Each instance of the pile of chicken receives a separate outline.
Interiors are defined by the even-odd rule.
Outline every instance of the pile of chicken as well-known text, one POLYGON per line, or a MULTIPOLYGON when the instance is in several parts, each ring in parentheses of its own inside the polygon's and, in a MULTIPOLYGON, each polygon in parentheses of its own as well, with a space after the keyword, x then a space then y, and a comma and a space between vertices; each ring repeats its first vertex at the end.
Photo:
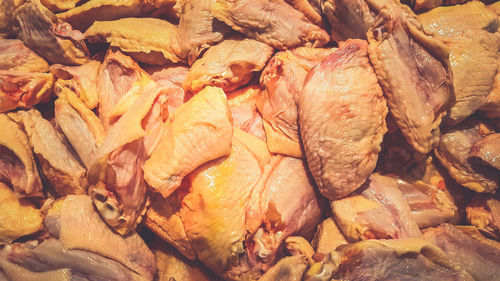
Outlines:
POLYGON ((248 280, 500 280, 500 95, 500 2, 363 0, 64 0, 0 0, 0 245, 0 280, 157 280, 161 281, 248 280))

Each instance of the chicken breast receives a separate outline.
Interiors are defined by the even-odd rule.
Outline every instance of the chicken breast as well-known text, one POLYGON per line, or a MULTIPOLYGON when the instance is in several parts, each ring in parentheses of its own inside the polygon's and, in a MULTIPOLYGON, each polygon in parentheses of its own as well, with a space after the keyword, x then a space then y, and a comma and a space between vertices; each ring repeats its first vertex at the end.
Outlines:
POLYGON ((26 132, 29 140, 30 145, 39 162, 44 175, 53 189, 58 195, 79 194, 83 194, 87 192, 86 170, 78 161, 66 145, 63 139, 54 128, 50 122, 42 117, 39 111, 33 109, 29 111, 19 111, 15 113, 10 113, 9 116, 21 125, 26 132))
POLYGON ((387 111, 386 103, 372 67, 368 59, 368 45, 366 41, 358 40, 350 40, 342 44, 339 49, 331 54, 320 64, 311 71, 305 79, 304 85, 298 99, 299 126, 308 166, 322 194, 332 200, 344 197, 359 187, 366 179, 375 167, 383 136, 387 130, 385 122, 387 111))
POLYGON ((77 94, 79 98, 83 101, 88 108, 92 109, 96 108, 99 102, 99 96, 97 86, 98 75, 101 64, 99 61, 93 60, 80 66, 66 66, 58 64, 54 64, 50 66, 50 72, 54 74, 57 79, 55 86, 56 95, 60 95, 59 91, 62 88, 67 88, 77 94))
POLYGON ((18 196, 42 196, 42 184, 27 135, 14 121, 5 114, 0 114, 0 130, 2 137, 0 140, 0 181, 9 183, 18 196))
POLYGON ((47 102, 52 95, 52 88, 54 80, 54 76, 49 73, 32 73, 0 70, 0 112, 9 111, 18 108, 30 108, 39 103, 47 102))
POLYGON ((183 178, 197 167, 209 161, 228 155, 230 151, 232 130, 232 121, 225 94, 220 88, 207 87, 196 95, 188 102, 181 106, 175 113, 172 122, 167 125, 166 132, 151 156, 145 163, 143 167, 145 179, 154 190, 161 193, 165 197, 169 196, 174 190, 180 186, 183 178))
POLYGON ((57 63, 69 65, 79 65, 88 61, 89 53, 85 44, 83 34, 76 30, 72 30, 72 26, 66 22, 57 18, 58 17, 42 5, 39 0, 35 0, 25 4, 18 8, 15 13, 15 17, 20 27, 20 32, 19 36, 26 46, 33 50, 46 59, 49 63, 57 63))
POLYGON ((326 44, 330 39, 327 33, 319 27, 309 22, 304 15, 289 5, 284 1, 248 0, 238 1, 230 1, 216 0, 212 6, 212 14, 235 30, 244 34, 249 37, 265 43, 277 49, 283 50, 301 46, 320 47, 326 44))
POLYGON ((117 47, 128 54, 137 61, 153 65, 161 65, 182 62, 182 58, 177 55, 179 52, 179 44, 177 40, 177 30, 176 26, 165 20, 154 18, 123 18, 113 21, 96 21, 86 30, 84 35, 89 42, 107 42, 112 46, 117 47), (150 32, 146 32, 141 28, 148 25, 150 32))
POLYGON ((0 70, 5 70, 25 72, 47 72, 49 66, 47 62, 41 57, 31 50, 24 45, 21 40, 17 39, 0 39, 0 70))
POLYGON ((225 91, 232 91, 244 85, 250 81, 254 73, 261 70, 273 53, 273 49, 266 44, 250 39, 244 39, 240 37, 234 37, 209 48, 205 53, 202 58, 194 62, 184 84, 185 90, 189 90, 195 92, 202 90, 205 86, 209 85, 221 88, 225 91))

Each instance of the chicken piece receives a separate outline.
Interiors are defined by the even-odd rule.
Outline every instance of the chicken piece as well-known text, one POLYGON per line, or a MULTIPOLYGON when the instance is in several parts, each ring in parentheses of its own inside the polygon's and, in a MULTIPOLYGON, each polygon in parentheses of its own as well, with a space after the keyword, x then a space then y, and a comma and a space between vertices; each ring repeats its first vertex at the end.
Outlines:
POLYGON ((76 93, 89 109, 94 109, 99 104, 99 96, 97 88, 97 82, 99 70, 101 65, 99 61, 92 60, 87 63, 80 66, 67 66, 56 64, 50 66, 50 72, 54 74, 58 79, 56 82, 56 94, 61 95, 57 92, 62 88, 67 88, 76 93))
POLYGON ((402 193, 410 208, 412 215, 412 217, 420 228, 424 228, 438 225, 444 222, 451 220, 455 215, 457 211, 457 207, 446 194, 444 191, 420 181, 408 182, 401 179, 397 179, 398 188, 402 193))
POLYGON ((320 47, 328 43, 330 39, 327 33, 319 27, 313 24, 300 12, 296 10, 284 1, 280 0, 266 1, 268 0, 249 0, 233 1, 216 0, 212 6, 212 14, 235 30, 244 34, 249 37, 265 43, 279 50, 283 50, 301 46, 320 47))
POLYGON ((359 187, 366 179, 375 167, 383 136, 387 130, 385 120, 388 111, 386 103, 372 67, 368 59, 368 44, 361 40, 348 40, 309 73, 298 98, 298 104, 299 124, 303 145, 309 168, 322 194, 331 200, 338 199, 344 197, 359 187))
POLYGON ((191 66, 204 50, 221 41, 231 30, 228 26, 213 17, 211 10, 214 0, 179 0, 178 3, 181 9, 181 14, 179 22, 177 35, 180 49, 180 57, 185 58, 191 66))
POLYGON ((1 0, 0 3, 0 38, 8 37, 8 36, 12 35, 18 31, 15 31, 15 18, 11 16, 13 15, 15 10, 25 2, 24 0, 1 0))
POLYGON ((174 246, 191 259, 197 258, 214 272, 228 280, 239 280, 256 279, 282 256, 283 240, 292 235, 310 237, 321 216, 318 200, 306 172, 303 161, 289 157, 271 156, 262 140, 235 128, 232 143, 232 153, 227 157, 215 160, 200 167, 190 174, 184 185, 169 197, 160 202, 153 201, 152 208, 149 209, 146 224, 154 226, 153 230, 169 241, 174 242, 174 246), (147 220, 154 220, 148 224, 147 220))
POLYGON ((292 281, 298 281, 303 280, 302 278, 303 274, 307 268, 308 264, 306 257, 301 255, 296 255, 292 256, 288 256, 281 259, 262 276, 258 281, 279 281, 283 280, 292 281))
POLYGON ((180 186, 183 178, 197 167, 209 161, 228 155, 230 151, 232 130, 232 120, 224 92, 220 88, 206 87, 175 112, 172 122, 167 125, 166 132, 151 156, 143 165, 144 177, 150 186, 165 197, 169 196, 174 190, 180 186))
POLYGON ((92 25, 96 21, 107 21, 116 20, 121 18, 134 17, 144 17, 154 12, 159 14, 172 8, 176 1, 166 0, 154 0, 150 1, 144 0, 91 0, 64 13, 59 13, 57 17, 68 22, 77 30, 84 31, 92 25))
POLYGON ((82 1, 83 0, 40 0, 43 5, 53 12, 59 12, 68 10, 74 8, 78 3, 82 1))
POLYGON ((164 124, 168 118, 166 107, 167 95, 153 82, 150 87, 146 87, 143 94, 130 108, 110 129, 106 137, 96 153, 96 160, 89 171, 88 177, 90 186, 89 193, 104 220, 120 234, 125 235, 135 229, 145 211, 147 196, 147 184, 143 177, 142 166, 166 131, 164 124))
POLYGON ((49 73, 31 73, 0 70, 0 112, 9 111, 18 108, 30 108, 39 103, 43 103, 48 101, 52 94, 52 87, 54 80, 54 76, 49 73))
POLYGON ((84 35, 89 42, 108 42, 111 46, 120 48, 124 52, 125 52, 137 61, 153 65, 163 65, 169 63, 175 63, 182 62, 182 59, 178 57, 179 49, 179 44, 177 40, 177 27, 165 20, 153 18, 123 18, 115 21, 96 21, 86 30, 84 35), (140 27, 148 26, 151 30, 145 33, 140 27))
POLYGON ((226 94, 228 99, 228 104, 230 108, 234 126, 265 141, 266 141, 266 135, 265 133, 261 114, 257 110, 256 102, 260 95, 261 88, 257 85, 251 85, 226 94))
MULTIPOLYGON (((500 118, 500 69, 498 69, 496 74, 492 85, 489 93, 483 105, 479 108, 486 117, 491 118, 500 118)), ((499 6, 499 15, 500 13, 500 4, 499 6)))
POLYGON ((42 195, 42 185, 35 160, 29 144, 28 138, 25 133, 14 121, 4 114, 0 114, 0 143, 0 181, 10 184, 18 197, 25 196, 32 196, 36 197, 42 195))
POLYGON ((493 3, 489 5, 488 4, 488 8, 494 12, 498 15, 500 16, 500 4, 499 2, 495 2, 493 3))
POLYGON ((155 238, 152 246, 158 266, 158 281, 173 281, 171 280, 180 281, 214 281, 218 280, 214 274, 200 264, 188 260, 180 254, 171 246, 159 239, 155 238))
POLYGON ((471 156, 480 158, 483 162, 499 170, 500 170, 500 133, 496 133, 494 134, 488 135, 472 145, 471 152, 471 156))
POLYGON ((341 246, 319 265, 313 265, 306 274, 306 280, 368 280, 377 281, 394 280, 423 281, 442 280, 471 281, 476 280, 440 249, 428 241, 416 238, 408 239, 370 240, 341 246), (322 267, 323 271, 317 272, 318 267, 322 267), (323 270, 327 267, 331 272, 323 270))
POLYGON ((430 10, 436 8, 440 6, 448 6, 460 4, 470 1, 471 0, 405 0, 401 3, 409 5, 414 11, 419 12, 430 10))
POLYGON ((500 46, 500 33, 498 29, 498 18, 496 14, 488 9, 480 1, 474 1, 467 4, 450 7, 440 7, 418 16, 423 25, 425 32, 435 34, 437 38, 445 41, 450 48, 450 54, 449 61, 453 75, 453 84, 455 99, 451 101, 448 117, 450 124, 456 124, 462 121, 484 105, 489 94, 497 71, 500 46))
POLYGON ((0 182, 0 241, 9 243, 18 238, 21 237, 32 234, 43 229, 43 220, 40 211, 27 201, 18 199, 13 191, 6 185, 0 182))
POLYGON ((68 65, 79 65, 87 62, 89 58, 89 52, 85 44, 83 34, 77 30, 73 30, 71 25, 64 21, 57 18, 58 17, 42 5, 39 0, 34 0, 19 7, 15 13, 15 17, 20 27, 20 32, 19 36, 25 45, 47 60, 50 64, 58 63, 68 65))
POLYGON ((303 157, 299 136, 297 105, 296 102, 303 85, 307 72, 300 64, 299 60, 289 51, 277 53, 271 60, 261 74, 260 83, 264 89, 257 101, 257 106, 263 117, 263 122, 266 133, 268 147, 271 152, 301 158, 303 157))
POLYGON ((480 231, 493 238, 500 241, 500 202, 497 197, 485 194, 476 194, 468 205, 466 209, 467 215, 467 221, 472 225, 477 227, 480 231))
POLYGON ((88 170, 96 159, 97 149, 104 139, 104 129, 97 116, 78 98, 74 92, 64 87, 59 94, 59 98, 55 102, 55 121, 57 125, 78 155, 80 159, 88 170))
POLYGON ((312 1, 304 0, 286 0, 286 2, 305 15, 307 19, 313 23, 314 24, 321 27, 325 26, 325 24, 321 16, 321 11, 314 6, 314 3, 309 3, 312 1))
POLYGON ((375 173, 370 176, 366 187, 361 194, 335 201, 331 203, 333 214, 335 219, 346 236, 350 241, 355 241, 369 239, 392 239, 420 237, 421 235, 419 228, 413 216, 409 205, 399 187, 398 179, 384 176, 375 173))
POLYGON ((81 280, 85 281, 96 280, 107 280, 111 281, 128 280, 134 280, 141 281, 152 280, 139 275, 124 266, 118 262, 91 252, 79 250, 67 250, 62 243, 55 239, 48 239, 36 246, 36 241, 31 241, 31 245, 14 244, 6 246, 2 253, 5 257, 0 266, 7 269, 8 274, 16 274, 16 278, 23 280, 36 280, 31 278, 47 278, 38 280, 63 280, 81 280), (21 275, 27 279, 21 279, 21 275))
POLYGON ((192 97, 191 93, 186 93, 182 87, 183 84, 189 72, 189 68, 182 66, 175 66, 162 69, 151 73, 151 78, 161 87, 168 89, 167 96, 168 96, 167 105, 169 113, 174 113, 178 108, 192 97))
POLYGON ((110 125, 114 123, 139 97, 137 93, 142 93, 141 88, 151 82, 151 79, 145 71, 139 67, 137 63, 127 56, 122 54, 120 51, 110 48, 108 51, 100 68, 98 76, 97 88, 99 96, 99 117, 106 131, 109 129, 110 125))
POLYGON ((311 244, 312 244, 318 253, 326 254, 334 250, 339 246, 348 243, 341 231, 331 216, 319 224, 314 237, 311 244))
POLYGON ((0 39, 0 70, 4 70, 24 72, 44 72, 48 71, 49 66, 47 62, 41 57, 31 50, 24 45, 21 40, 17 39, 0 39))
POLYGON ((448 62, 448 50, 443 43, 425 34, 422 30, 414 16, 399 5, 381 8, 367 35, 370 45, 369 50, 370 60, 373 65, 381 86, 384 91, 391 114, 408 142, 416 151, 425 154, 434 148, 439 140, 440 132, 439 127, 442 118, 446 113, 448 101, 452 92, 452 76, 448 62))
POLYGON ((71 281, 71 270, 67 268, 42 272, 35 272, 31 271, 13 263, 9 262, 5 260, 0 260, 0 277, 5 278, 1 280, 16 281, 27 281, 25 280, 34 281, 43 281, 47 280, 56 281, 71 281))
POLYGON ((21 125, 27 133, 30 145, 33 149, 45 177, 55 192, 61 196, 71 194, 83 194, 87 191, 86 170, 78 161, 66 145, 61 137, 49 121, 43 118, 37 110, 33 109, 29 111, 19 111, 15 113, 9 113, 9 116, 21 125))
MULTIPOLYGON (((52 236, 58 239, 64 248, 78 252, 77 250, 87 251, 96 256, 99 255, 117 262, 140 275, 147 280, 152 280, 156 272, 156 265, 153 253, 151 252, 146 244, 137 233, 133 232, 128 235, 123 237, 111 230, 103 221, 93 207, 91 197, 84 195, 70 195, 55 202, 49 210, 45 219, 45 227, 52 236)), ((70 260, 67 263, 78 265, 70 260)), ((122 279, 118 278, 118 280, 136 280, 134 279, 122 279)))
POLYGON ((500 278, 500 249, 481 242, 473 238, 457 228, 456 226, 448 224, 444 224, 435 228, 429 228, 425 230, 424 237, 439 247, 471 275, 476 280, 494 280, 500 278))
POLYGON ((441 165, 446 168, 451 176, 460 184, 477 192, 488 192, 493 193, 498 187, 498 183, 500 179, 500 173, 495 169, 486 165, 469 160, 471 147, 486 136, 494 132, 487 124, 475 119, 470 118, 455 127, 449 127, 445 128, 438 146, 434 152, 441 165))
POLYGON ((184 83, 184 89, 196 92, 201 90, 208 85, 219 87, 226 91, 232 91, 244 85, 250 81, 254 73, 260 71, 272 55, 273 49, 266 44, 250 39, 245 39, 238 37, 234 37, 209 48, 205 53, 202 58, 194 62, 184 83))

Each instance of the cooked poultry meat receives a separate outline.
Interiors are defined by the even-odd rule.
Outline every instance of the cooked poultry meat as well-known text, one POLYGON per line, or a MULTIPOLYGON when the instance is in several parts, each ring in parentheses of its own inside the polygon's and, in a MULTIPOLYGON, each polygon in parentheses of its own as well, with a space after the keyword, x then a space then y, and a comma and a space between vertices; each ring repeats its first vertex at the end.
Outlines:
POLYGON ((425 34, 422 30, 414 16, 399 5, 390 5, 380 9, 367 35, 370 45, 369 50, 370 60, 374 67, 380 84, 384 91, 391 114, 410 145, 420 153, 428 153, 438 144, 440 133, 439 127, 442 118, 446 112, 448 100, 452 92, 451 73, 447 61, 448 55, 446 46, 441 42, 425 34))
POLYGON ((147 186, 141 168, 167 130, 164 125, 168 118, 166 102, 168 98, 163 90, 152 83, 146 88, 141 96, 130 108, 111 128, 96 153, 95 161, 89 171, 88 177, 90 186, 89 193, 104 220, 119 233, 123 235, 132 231, 140 221, 145 211, 147 195, 147 186))
POLYGON ((493 193, 498 187, 500 175, 496 169, 475 161, 471 161, 470 157, 471 147, 477 142, 481 140, 486 136, 495 132, 487 124, 476 119, 471 118, 454 127, 449 127, 445 128, 438 146, 435 150, 435 154, 442 166, 446 168, 452 177, 460 184, 477 192, 488 192, 493 193))
POLYGON ((5 114, 0 114, 0 142, 0 181, 9 184, 17 194, 18 197, 23 196, 42 196, 42 185, 35 160, 26 133, 10 118, 5 114))
POLYGON ((86 170, 75 157, 65 143, 62 137, 55 129, 50 122, 42 117, 39 111, 32 109, 29 111, 19 111, 15 113, 9 113, 9 116, 21 125, 26 132, 29 140, 30 145, 40 164, 43 174, 58 195, 79 194, 83 194, 87 191, 86 170))
POLYGON ((177 0, 181 10, 181 16, 179 22, 177 35, 180 49, 179 55, 183 58, 185 58, 190 65, 208 48, 223 40, 224 36, 228 34, 231 30, 230 28, 220 21, 214 18, 211 11, 214 0, 177 0))
POLYGON ((85 44, 83 34, 77 30, 73 30, 71 25, 64 21, 57 18, 58 17, 42 5, 39 0, 34 0, 23 5, 16 10, 15 17, 20 27, 20 31, 19 35, 24 44, 51 63, 58 63, 70 65, 77 65, 82 64, 88 61, 88 50, 85 44))
POLYGON ((57 95, 60 95, 59 91, 63 88, 67 88, 76 93, 89 109, 94 109, 99 104, 99 96, 97 88, 97 82, 99 70, 101 65, 99 61, 93 60, 80 66, 66 66, 58 64, 55 64, 50 67, 50 72, 54 74, 57 78, 55 85, 55 91, 57 95))
POLYGON ((455 226, 448 224, 442 224, 441 226, 427 229, 424 233, 424 237, 439 247, 451 257, 456 262, 469 273, 476 280, 494 280, 500 278, 500 248, 496 248, 473 238, 462 231, 455 226))
POLYGON ((176 3, 172 0, 89 0, 83 4, 63 13, 58 14, 57 17, 70 23, 74 28, 83 32, 96 21, 109 21, 122 18, 143 16, 147 15, 157 8, 159 13, 166 11, 176 3))
POLYGON ((39 103, 47 102, 51 98, 54 79, 53 75, 49 73, 34 73, 0 70, 0 113, 18 108, 30 108, 39 103))
POLYGON ((0 39, 0 70, 4 70, 24 72, 46 72, 49 67, 48 63, 34 52, 23 44, 21 40, 17 39, 0 39))
POLYGON ((167 197, 180 186, 183 178, 199 166, 209 161, 228 155, 231 148, 232 121, 224 92, 220 88, 212 87, 206 87, 175 112, 172 122, 168 123, 165 132, 151 156, 145 163, 143 167, 145 179, 154 190, 167 197))
POLYGON ((308 166, 322 194, 331 200, 344 197, 359 187, 375 168, 382 138, 386 131, 385 118, 387 111, 386 103, 372 67, 368 59, 368 45, 366 41, 358 40, 349 40, 343 44, 320 64, 309 72, 298 98, 298 108, 299 126, 308 166), (335 150, 335 154, 329 153, 335 150))
POLYGON ((480 231, 493 238, 499 241, 500 235, 500 200, 492 195, 484 194, 477 194, 471 201, 468 205, 466 209, 467 215, 467 221, 472 225, 477 227, 480 231))
POLYGON ((496 14, 486 8, 481 2, 475 1, 466 4, 449 7, 439 7, 417 17, 422 23, 424 29, 427 33, 436 34, 434 37, 441 39, 450 47, 450 64, 453 75, 453 85, 455 97, 451 102, 448 117, 453 124, 459 123, 485 104, 498 68, 498 60, 500 56, 500 33, 498 29, 498 18, 496 14))
POLYGON ((17 198, 15 192, 8 186, 0 182, 0 242, 9 243, 18 238, 21 237, 32 234, 43 229, 43 219, 40 211, 34 207, 31 203, 25 200, 17 198))
POLYGON ((225 91, 232 91, 247 83, 251 80, 254 73, 261 70, 272 55, 273 49, 266 44, 250 39, 246 39, 239 37, 232 37, 216 45, 209 48, 205 53, 202 58, 194 62, 184 83, 184 88, 194 92, 198 92, 208 85, 222 88, 225 91))
POLYGON ((500 170, 500 134, 498 133, 488 135, 481 139, 477 142, 472 145, 470 153, 471 153, 471 156, 479 158, 485 163, 499 170, 500 170))
POLYGON ((258 40, 267 44, 274 48, 282 50, 302 46, 320 47, 328 43, 330 38, 326 32, 317 26, 309 22, 306 17, 282 0, 274 0, 270 1, 264 0, 244 0, 236 1, 214 0, 214 4, 212 4, 212 14, 235 30, 244 34, 251 38, 258 40))
POLYGON ((177 27, 165 20, 153 18, 123 18, 113 21, 96 21, 85 31, 84 35, 89 42, 108 42, 111 46, 119 48, 137 61, 154 65, 163 65, 169 63, 177 63, 183 60, 178 57, 179 49, 177 38, 177 27), (147 33, 142 30, 143 26, 148 26, 151 30, 147 33))

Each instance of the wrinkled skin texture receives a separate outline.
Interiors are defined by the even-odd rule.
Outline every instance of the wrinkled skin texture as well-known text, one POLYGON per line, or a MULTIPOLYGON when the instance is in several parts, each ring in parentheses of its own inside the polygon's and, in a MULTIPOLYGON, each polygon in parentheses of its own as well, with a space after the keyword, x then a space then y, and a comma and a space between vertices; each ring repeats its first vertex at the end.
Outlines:
POLYGON ((184 89, 196 92, 202 90, 205 86, 209 85, 222 88, 225 91, 232 91, 248 83, 253 76, 253 73, 261 70, 273 53, 273 49, 267 45, 258 41, 250 39, 243 39, 239 37, 234 37, 209 48, 205 53, 202 58, 194 62, 184 83, 184 89))
POLYGON ((9 184, 18 195, 33 196, 41 196, 42 185, 35 160, 26 134, 14 121, 4 114, 0 114, 0 134, 3 136, 0 139, 0 180, 9 184))
POLYGON ((176 111, 172 120, 165 129, 166 133, 161 139, 157 147, 143 166, 144 176, 149 185, 156 191, 167 197, 180 186, 184 177, 199 166, 209 161, 228 155, 230 151, 232 128, 232 121, 224 92, 220 88, 206 87, 176 111))
MULTIPOLYGON (((498 69, 496 74, 492 85, 489 93, 483 106, 481 106, 480 110, 481 110, 483 114, 490 118, 500 118, 500 72, 498 69)), ((499 11, 500 9, 500 3, 499 6, 499 11)))
POLYGON ((211 7, 214 0, 183 0, 178 2, 182 12, 178 27, 178 32, 177 34, 180 48, 179 55, 183 58, 187 59, 188 65, 192 65, 196 59, 200 56, 203 51, 223 40, 224 36, 230 32, 230 28, 223 23, 213 17, 211 11, 211 7))
POLYGON ((235 128, 232 143, 232 153, 227 157, 210 162, 202 166, 189 175, 189 181, 167 199, 148 210, 147 219, 160 222, 152 230, 171 241, 184 254, 193 259, 197 257, 213 271, 229 280, 255 280, 281 257, 283 240, 290 235, 299 235, 310 237, 320 218, 319 202, 304 168, 304 164, 301 160, 285 157, 272 157, 267 150, 266 144, 262 140, 235 128), (287 196, 291 196, 302 200, 292 200, 287 196))
POLYGON ((170 63, 175 63, 182 62, 182 59, 177 56, 179 52, 179 47, 177 39, 177 30, 176 26, 165 20, 153 18, 124 18, 113 21, 96 21, 85 31, 84 35, 89 42, 108 42, 112 46, 117 47, 131 56, 137 61, 153 65, 164 65, 170 63), (143 27, 151 28, 149 32, 144 32, 143 27))
POLYGON ((41 57, 31 50, 24 45, 21 40, 17 39, 0 39, 0 70, 5 70, 27 72, 46 72, 49 67, 48 63, 41 57))
POLYGON ((59 63, 67 65, 79 65, 88 61, 89 53, 85 44, 83 34, 76 30, 72 30, 71 25, 64 21, 59 19, 37 0, 20 6, 16 11, 15 16, 21 30, 19 36, 26 46, 35 51, 41 56, 51 63, 59 63))
POLYGON ((463 268, 468 271, 475 280, 494 280, 499 278, 500 274, 500 249, 481 242, 473 238, 457 228, 456 226, 448 224, 443 224, 436 228, 428 228, 424 233, 424 237, 439 247, 463 268))
POLYGON ((499 240, 500 238, 500 202, 497 197, 491 195, 483 194, 477 194, 471 201, 468 205, 466 209, 467 217, 467 221, 472 225, 477 227, 481 232, 494 239, 499 240))
MULTIPOLYGON (((45 226, 47 230, 54 238, 59 238, 55 241, 60 242, 66 249, 75 251, 80 250, 87 252, 94 255, 99 255, 120 263, 131 271, 135 272, 148 280, 152 280, 157 268, 153 254, 146 244, 138 234, 133 232, 126 236, 119 235, 106 225, 94 208, 90 197, 86 195, 73 195, 57 200, 49 210, 45 218, 45 226)), ((78 266, 78 261, 70 260, 65 262, 78 266)))
POLYGON ((361 192, 361 196, 356 195, 332 202, 332 210, 335 218, 343 232, 350 241, 354 241, 370 239, 395 239, 420 237, 421 235, 419 228, 416 222, 413 218, 411 210, 403 194, 399 189, 399 184, 396 178, 384 176, 375 173, 370 176, 366 188, 361 192))
POLYGON ((20 237, 32 234, 43 229, 43 222, 42 215, 39 210, 34 207, 30 202, 18 199, 14 191, 9 187, 7 185, 0 182, 0 242, 9 243, 20 237))
POLYGON ((323 271, 316 273, 318 266, 312 266, 306 276, 316 278, 307 280, 370 280, 374 281, 395 280, 406 280, 411 281, 429 280, 470 281, 475 280, 466 271, 461 268, 440 249, 424 239, 414 238, 409 239, 371 240, 341 246, 331 253, 330 259, 325 259, 322 263, 323 271))
POLYGON ((33 151, 37 158, 44 176, 55 191, 60 196, 72 194, 83 194, 87 191, 86 170, 75 157, 67 146, 63 138, 55 129, 49 121, 43 118, 37 110, 32 109, 29 111, 19 111, 15 113, 10 113, 9 116, 21 125, 26 132, 33 151))
POLYGON ((149 87, 145 88, 144 93, 116 123, 112 126, 102 144, 96 153, 96 160, 89 171, 89 193, 93 199, 96 206, 104 220, 119 233, 124 235, 135 229, 145 211, 147 196, 147 184, 143 177, 142 166, 153 150, 164 133, 164 124, 168 117, 166 101, 168 99, 163 91, 157 88, 156 84, 151 83, 149 87))
POLYGON ((473 160, 469 158, 472 146, 486 136, 494 132, 488 125, 476 119, 471 118, 454 127, 449 127, 445 128, 438 146, 435 150, 435 154, 443 167, 447 169, 451 176, 460 184, 477 192, 494 192, 498 187, 498 182, 500 178, 500 174, 498 170, 473 160))
POLYGON ((0 70, 0 112, 8 111, 17 108, 30 108, 39 103, 47 102, 50 98, 52 94, 52 87, 54 80, 54 76, 49 73, 28 73, 24 72, 0 70))
POLYGON ((148 74, 134 61, 129 57, 116 50, 109 48, 105 58, 100 68, 98 76, 97 88, 99 95, 99 117, 106 131, 109 129, 110 125, 114 123, 128 108, 138 96, 138 91, 143 86, 148 84, 151 80, 148 74))
POLYGON ((435 34, 434 37, 445 42, 450 49, 449 61, 453 75, 454 100, 450 103, 449 113, 447 117, 450 124, 456 124, 462 121, 484 105, 489 94, 497 71, 500 46, 500 33, 498 29, 499 21, 496 14, 488 10, 482 2, 475 1, 466 4, 450 7, 440 7, 418 16, 423 25, 424 30, 428 33, 435 34))
POLYGON ((99 61, 92 60, 87 63, 80 66, 67 66, 56 64, 50 66, 50 72, 54 74, 57 78, 55 89, 57 95, 60 95, 59 91, 63 88, 67 88, 76 93, 89 109, 93 109, 96 108, 99 102, 99 96, 97 86, 97 82, 99 71, 101 65, 99 61))
POLYGON ((386 103, 372 67, 368 59, 367 46, 366 41, 358 40, 349 40, 343 44, 320 64, 308 73, 298 99, 299 126, 308 166, 322 194, 332 200, 344 197, 359 187, 366 179, 375 167, 383 136, 386 131, 385 117, 387 113, 386 103))
POLYGON ((421 153, 427 153, 436 146, 440 135, 439 127, 442 118, 446 113, 448 100, 452 91, 451 73, 447 64, 448 55, 446 47, 439 41, 423 33, 418 23, 412 15, 401 6, 392 6, 381 10, 375 20, 367 35, 370 45, 369 49, 370 59, 385 94, 390 111, 401 131, 409 143, 417 151, 421 153))
POLYGON ((309 22, 304 15, 283 1, 250 0, 234 1, 215 0, 214 4, 212 4, 212 14, 218 19, 224 22, 235 30, 280 50, 288 49, 301 46, 320 47, 328 43, 330 38, 326 32, 317 26, 309 22))
POLYGON ((479 142, 474 143, 471 149, 471 156, 480 158, 484 162, 500 171, 500 133, 496 133, 487 136, 478 141, 479 142))
POLYGON ((155 0, 151 1, 139 0, 91 0, 81 5, 63 13, 56 15, 60 18, 70 23, 74 28, 84 32, 94 21, 109 21, 127 17, 134 17, 145 16, 151 13, 156 8, 156 13, 160 14, 164 11, 168 11, 175 3, 175 1, 169 1, 155 0))

